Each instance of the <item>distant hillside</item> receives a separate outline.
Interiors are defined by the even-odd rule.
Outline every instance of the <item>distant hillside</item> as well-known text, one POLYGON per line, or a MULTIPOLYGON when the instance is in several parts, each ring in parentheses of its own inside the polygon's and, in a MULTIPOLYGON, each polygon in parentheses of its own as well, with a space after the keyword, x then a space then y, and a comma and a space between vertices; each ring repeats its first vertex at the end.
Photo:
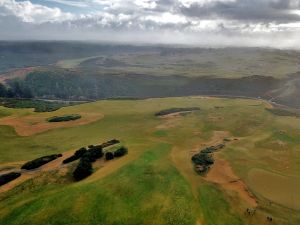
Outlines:
MULTIPOLYGON (((14 97, 28 97, 52 99, 85 100, 93 100, 111 98, 140 98, 159 97, 176 96, 199 95, 208 95, 239 96, 269 99, 279 103, 295 107, 300 107, 297 96, 299 96, 299 78, 282 79, 282 80, 271 77, 259 76, 254 76, 239 78, 224 78, 202 77, 193 78, 181 76, 152 76, 140 74, 124 75, 107 75, 87 74, 74 71, 64 70, 58 70, 56 71, 37 71, 30 73, 23 79, 14 79, 7 81, 7 92, 14 97)), ((2 86, 2 95, 5 93, 2 86)))
POLYGON ((172 76, 174 75, 192 77, 207 76, 234 78, 244 77, 256 75, 265 76, 272 76, 276 78, 282 78, 300 71, 300 51, 253 48, 221 48, 217 49, 207 48, 192 48, 173 46, 143 46, 117 45, 98 43, 52 41, 26 42, 0 42, 0 74, 10 70, 18 68, 42 66, 52 66, 64 68, 77 69, 90 73, 111 74, 141 74, 157 76, 172 76))

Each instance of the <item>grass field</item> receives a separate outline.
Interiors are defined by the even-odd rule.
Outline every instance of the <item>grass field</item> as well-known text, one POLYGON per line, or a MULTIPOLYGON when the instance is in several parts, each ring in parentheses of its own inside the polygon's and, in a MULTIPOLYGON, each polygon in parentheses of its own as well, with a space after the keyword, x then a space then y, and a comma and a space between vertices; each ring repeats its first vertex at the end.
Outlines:
POLYGON ((28 123, 28 118, 47 118, 57 115, 92 113, 102 115, 101 118, 72 126, 65 125, 20 137, 13 126, 0 125, 0 172, 17 167, 25 161, 49 154, 69 152, 90 144, 96 144, 115 138, 120 140, 129 150, 129 154, 121 158, 106 162, 101 160, 94 165, 95 171, 89 178, 76 183, 70 178, 76 162, 70 164, 62 171, 58 169, 35 171, 30 178, 16 186, 9 187, 4 186, 0 187, 0 224, 56 224, 183 224, 210 225, 269 224, 266 217, 272 215, 274 225, 292 225, 300 223, 299 206, 290 202, 290 196, 300 196, 299 172, 300 168, 300 118, 288 116, 277 116, 264 109, 270 106, 265 102, 257 100, 235 99, 223 99, 208 97, 184 97, 140 100, 107 100, 62 108, 54 112, 36 113, 29 109, 16 109, 0 108, 0 121, 13 117, 28 124, 27 131, 37 125, 28 123), (227 175, 225 171, 230 171, 230 177, 238 178, 240 183, 245 186, 257 201, 256 212, 253 216, 244 214, 247 208, 252 207, 228 181, 206 179, 194 173, 191 159, 192 154, 204 147, 221 142, 225 138, 231 139, 223 150, 215 154, 225 165, 223 177, 227 175), (197 107, 201 109, 185 115, 176 114, 161 118, 154 116, 157 112, 168 108, 197 107))

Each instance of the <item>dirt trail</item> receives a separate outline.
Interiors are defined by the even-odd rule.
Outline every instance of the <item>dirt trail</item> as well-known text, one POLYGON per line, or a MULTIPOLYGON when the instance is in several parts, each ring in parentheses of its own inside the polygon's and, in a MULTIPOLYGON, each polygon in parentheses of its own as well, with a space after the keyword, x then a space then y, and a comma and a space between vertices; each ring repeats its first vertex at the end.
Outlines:
POLYGON ((214 155, 215 162, 205 178, 204 179, 211 182, 218 184, 226 190, 234 191, 238 193, 239 197, 245 201, 251 207, 255 207, 257 206, 257 202, 255 198, 249 191, 247 187, 243 181, 238 177, 235 175, 230 165, 226 160, 222 159, 217 154, 214 155))
MULTIPOLYGON (((216 183, 226 190, 233 191, 237 192, 241 199, 245 201, 249 206, 254 207, 258 205, 255 199, 248 190, 245 184, 240 178, 235 175, 229 163, 225 160, 220 158, 216 152, 214 155, 215 162, 214 164, 204 179, 210 182, 216 183)), ((171 158, 177 168, 188 181, 190 182, 194 196, 197 197, 198 195, 198 189, 202 178, 194 172, 193 165, 191 161, 191 157, 198 152, 200 148, 203 148, 208 146, 217 145, 223 143, 223 138, 229 137, 229 133, 225 131, 215 131, 210 141, 203 143, 194 147, 194 150, 181 149, 177 147, 174 147, 171 153, 171 158)))
MULTIPOLYGON (((198 195, 198 190, 200 178, 194 171, 193 165, 191 161, 191 157, 198 152, 200 148, 204 148, 205 146, 209 146, 216 145, 222 143, 224 138, 229 136, 229 133, 225 131, 215 131, 210 141, 199 144, 198 145, 188 149, 183 149, 175 146, 172 150, 171 153, 171 158, 177 168, 188 181, 190 182, 194 196, 197 197, 198 195)), ((187 148, 189 147, 188 145, 187 148)))
POLYGON ((47 122, 48 114, 36 114, 28 116, 20 117, 10 116, 0 119, 0 125, 5 125, 12 126, 15 130, 18 135, 23 136, 30 136, 35 134, 44 132, 52 129, 77 126, 88 124, 96 121, 103 118, 103 114, 99 113, 81 113, 82 118, 77 120, 71 121, 52 123, 47 122))

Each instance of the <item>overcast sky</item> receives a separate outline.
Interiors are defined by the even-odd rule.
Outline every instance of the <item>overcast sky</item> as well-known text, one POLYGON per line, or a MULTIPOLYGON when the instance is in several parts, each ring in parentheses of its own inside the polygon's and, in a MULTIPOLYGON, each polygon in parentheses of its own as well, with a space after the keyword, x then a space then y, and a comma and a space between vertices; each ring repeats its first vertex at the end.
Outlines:
POLYGON ((209 46, 265 46, 282 48, 287 47, 300 49, 300 0, 26 0, 0 0, 0 39, 11 39, 26 40, 30 39, 69 40, 82 40, 113 41, 137 43, 191 44, 209 46))

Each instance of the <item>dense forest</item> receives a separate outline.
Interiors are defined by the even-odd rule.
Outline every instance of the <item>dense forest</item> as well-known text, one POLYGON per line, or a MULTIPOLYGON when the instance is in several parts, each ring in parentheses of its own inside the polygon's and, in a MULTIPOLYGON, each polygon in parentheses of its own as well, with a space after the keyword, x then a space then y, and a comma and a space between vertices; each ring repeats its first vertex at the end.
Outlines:
POLYGON ((7 82, 7 87, 1 86, 0 96, 30 98, 30 97, 54 99, 85 100, 90 100, 121 97, 136 98, 175 96, 206 94, 215 95, 234 95, 254 97, 264 96, 266 92, 279 87, 281 81, 272 77, 256 76, 241 78, 230 79, 224 78, 213 78, 205 77, 191 78, 179 76, 150 76, 137 74, 129 75, 104 75, 82 74, 81 73, 67 70, 60 70, 58 71, 38 71, 28 74, 25 79, 14 79, 7 82))

